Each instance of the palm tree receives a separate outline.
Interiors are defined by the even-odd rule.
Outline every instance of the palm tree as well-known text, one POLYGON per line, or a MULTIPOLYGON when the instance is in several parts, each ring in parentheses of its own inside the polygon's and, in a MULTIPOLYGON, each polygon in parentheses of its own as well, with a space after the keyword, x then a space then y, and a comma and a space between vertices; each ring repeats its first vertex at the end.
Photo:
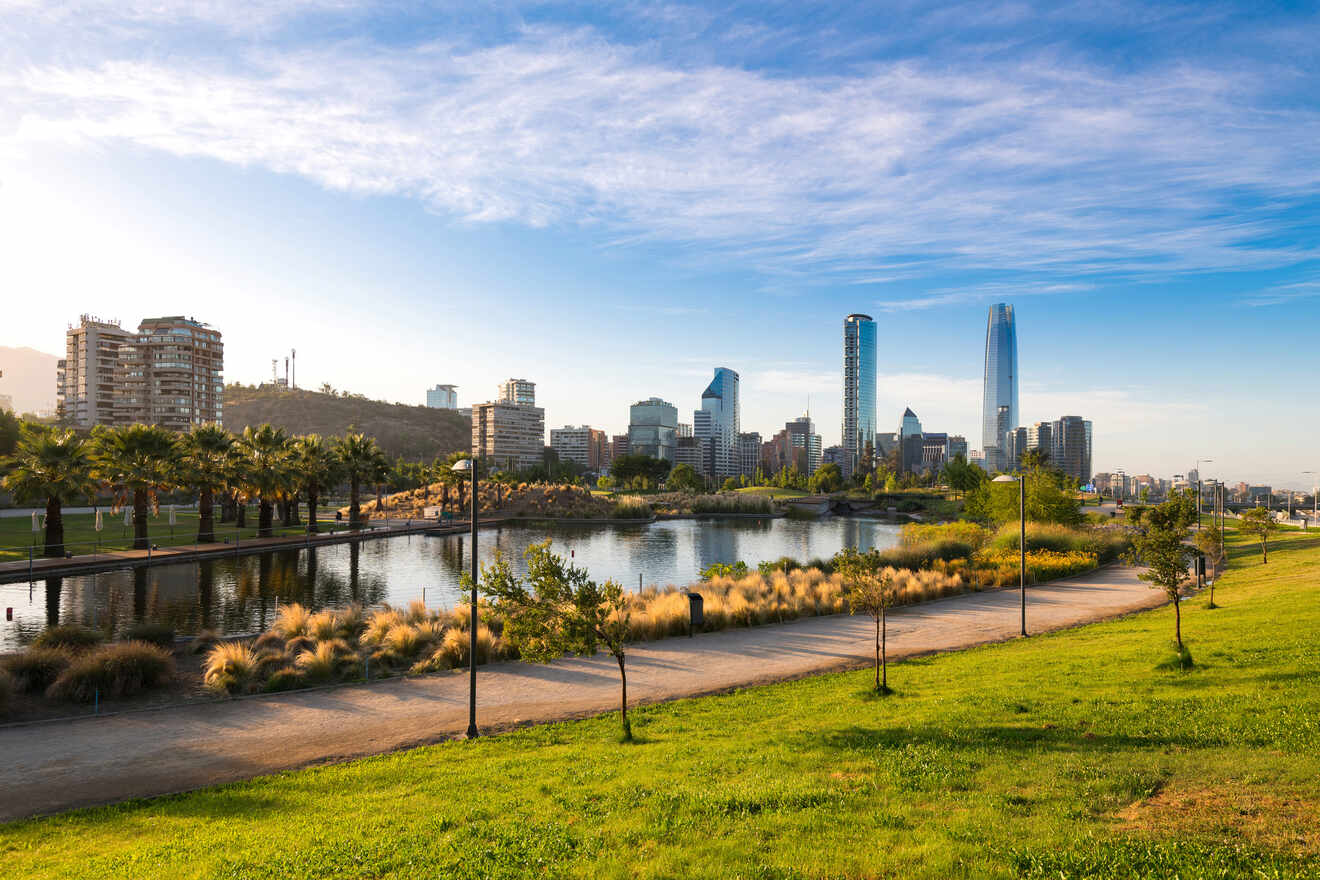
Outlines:
POLYGON ((308 512, 308 533, 318 534, 317 508, 321 492, 339 481, 342 464, 334 448, 319 435, 312 434, 298 438, 294 441, 293 464, 301 489, 307 494, 308 512))
POLYGON ((115 492, 115 505, 132 504, 135 549, 148 549, 150 545, 148 534, 148 507, 157 508, 157 493, 176 485, 178 476, 179 446, 177 435, 165 428, 136 424, 111 428, 98 427, 93 433, 95 448, 95 473, 101 481, 115 492))
POLYGON ((273 505, 287 490, 289 479, 291 443, 288 435, 284 429, 275 427, 267 423, 255 428, 249 425, 244 430, 240 441, 247 463, 246 485, 249 493, 258 499, 258 537, 270 537, 273 532, 273 505))
POLYGON ((229 487, 232 474, 236 440, 234 435, 216 423, 196 426, 181 438, 181 482, 197 492, 199 521, 197 539, 198 543, 211 543, 215 541, 214 522, 214 500, 216 491, 224 491, 229 487))
POLYGON ((388 472, 389 462, 374 440, 359 433, 349 433, 335 442, 335 451, 350 482, 350 528, 357 529, 361 527, 360 490, 362 482, 379 480, 388 472))
POLYGON ((3 481, 4 487, 22 501, 44 501, 46 507, 44 555, 48 557, 65 556, 65 548, 62 506, 64 502, 78 496, 91 497, 95 491, 90 454, 85 440, 71 431, 24 423, 14 455, 5 464, 10 471, 3 481))

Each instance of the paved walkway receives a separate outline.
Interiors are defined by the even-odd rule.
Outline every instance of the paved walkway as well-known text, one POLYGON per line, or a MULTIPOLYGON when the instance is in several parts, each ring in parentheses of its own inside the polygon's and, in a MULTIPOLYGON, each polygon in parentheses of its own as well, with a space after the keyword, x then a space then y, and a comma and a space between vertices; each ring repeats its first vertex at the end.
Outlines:
MULTIPOLYGON (((235 701, 187 705, 160 710, 0 728, 0 753, 5 759, 4 782, 0 789, 0 820, 189 789, 312 764, 343 760, 461 736, 467 725, 467 677, 460 673, 266 696, 235 701)), ((636 702, 651 703, 870 664, 873 653, 873 623, 866 617, 837 616, 668 640, 634 647, 628 655, 629 694, 636 702)), ((594 659, 570 659, 543 666, 509 662, 479 668, 479 724, 486 733, 524 724, 590 716, 615 709, 618 697, 617 666, 603 654, 594 659)), ((889 622, 888 643, 890 658, 957 649, 1015 637, 1019 630, 1019 598, 1015 590, 962 595, 894 611, 889 622)), ((1085 576, 1029 589, 1028 627, 1033 633, 1076 625, 1162 604, 1163 595, 1137 580, 1134 569, 1110 567, 1085 576)))

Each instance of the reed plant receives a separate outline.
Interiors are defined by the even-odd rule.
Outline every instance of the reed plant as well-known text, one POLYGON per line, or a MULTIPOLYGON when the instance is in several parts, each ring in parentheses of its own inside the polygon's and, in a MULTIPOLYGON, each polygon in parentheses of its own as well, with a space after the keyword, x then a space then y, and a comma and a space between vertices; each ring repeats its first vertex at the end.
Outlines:
POLYGON ((610 518, 617 519, 651 519, 654 514, 651 506, 646 499, 636 496, 621 496, 615 502, 609 514, 610 518))
POLYGON ((312 615, 305 607, 297 603, 290 603, 279 607, 275 624, 272 629, 286 639, 290 639, 308 635, 310 622, 312 615))
POLYGON ((43 693, 70 664, 74 656, 73 652, 64 647, 33 647, 25 651, 0 658, 0 668, 12 677, 12 683, 19 692, 30 694, 43 693))
POLYGON ((221 642, 213 646, 207 656, 203 672, 204 685, 210 690, 221 693, 233 693, 245 691, 253 682, 257 672, 259 663, 258 655, 251 645, 245 642, 221 642))
POLYGON ((95 647, 103 641, 102 635, 97 631, 78 625, 59 625, 45 629, 33 642, 33 647, 52 648, 61 648, 76 652, 86 651, 95 647))
POLYGON ((105 645, 76 657, 51 685, 47 692, 48 697, 79 702, 92 702, 98 692, 102 698, 110 696, 119 697, 129 696, 165 684, 174 675, 174 661, 169 653, 153 644, 137 641, 130 641, 105 645))

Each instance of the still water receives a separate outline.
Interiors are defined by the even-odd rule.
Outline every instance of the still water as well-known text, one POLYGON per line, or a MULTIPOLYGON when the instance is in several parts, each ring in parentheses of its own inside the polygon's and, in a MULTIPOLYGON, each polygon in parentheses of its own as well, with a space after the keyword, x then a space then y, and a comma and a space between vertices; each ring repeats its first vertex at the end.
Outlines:
MULTIPOLYGON (((0 652, 28 643, 48 624, 79 623, 116 634, 139 621, 170 623, 182 635, 209 629, 224 633, 254 632, 269 626, 277 605, 298 602, 313 608, 336 607, 355 602, 370 606, 386 603, 401 605, 423 597, 430 607, 452 606, 459 597, 459 578, 469 565, 469 537, 412 535, 214 560, 115 571, 0 586, 0 605, 13 610, 13 620, 0 623, 0 652)), ((786 556, 803 561, 831 556, 844 546, 887 548, 897 543, 898 526, 875 520, 831 517, 818 520, 677 520, 627 526, 510 526, 482 531, 478 560, 488 563, 498 547, 521 571, 522 551, 533 542, 550 538, 556 551, 569 556, 598 580, 612 578, 635 590, 638 584, 691 584, 710 564, 743 561, 749 565, 786 556)))

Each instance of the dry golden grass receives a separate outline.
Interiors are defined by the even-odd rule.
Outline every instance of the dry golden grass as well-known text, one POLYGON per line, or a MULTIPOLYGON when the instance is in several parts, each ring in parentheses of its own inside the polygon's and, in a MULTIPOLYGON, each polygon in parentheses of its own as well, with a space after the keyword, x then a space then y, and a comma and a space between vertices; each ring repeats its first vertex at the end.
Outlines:
POLYGON ((258 668, 259 658, 251 646, 245 642, 221 642, 212 647, 208 654, 204 668, 204 684, 209 689, 222 692, 233 692, 245 689, 252 680, 258 668))

